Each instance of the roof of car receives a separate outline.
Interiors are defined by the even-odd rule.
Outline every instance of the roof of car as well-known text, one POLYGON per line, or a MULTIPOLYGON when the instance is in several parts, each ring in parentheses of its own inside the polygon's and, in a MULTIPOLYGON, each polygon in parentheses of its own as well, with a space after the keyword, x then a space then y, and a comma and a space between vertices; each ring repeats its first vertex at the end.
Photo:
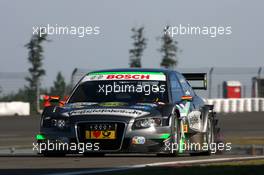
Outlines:
POLYGON ((116 69, 108 69, 93 71, 89 73, 104 72, 162 72, 166 74, 170 73, 171 72, 177 72, 174 70, 167 69, 151 68, 120 68, 116 69))

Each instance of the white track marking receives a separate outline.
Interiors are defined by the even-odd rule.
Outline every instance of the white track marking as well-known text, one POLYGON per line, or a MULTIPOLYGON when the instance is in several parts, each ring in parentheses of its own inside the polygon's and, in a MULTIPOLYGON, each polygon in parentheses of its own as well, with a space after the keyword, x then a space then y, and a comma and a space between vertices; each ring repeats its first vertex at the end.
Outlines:
POLYGON ((143 164, 128 166, 130 165, 113 168, 100 169, 86 170, 69 172, 65 172, 50 174, 48 175, 78 175, 85 174, 102 173, 111 172, 128 170, 132 169, 156 166, 175 165, 187 165, 194 164, 211 163, 216 162, 235 161, 245 160, 260 159, 264 159, 264 156, 250 156, 246 157, 242 157, 224 158, 215 158, 211 159, 193 160, 175 161, 163 162, 159 162, 147 164, 143 164))
POLYGON ((156 166, 169 165, 178 164, 176 165, 182 164, 186 165, 190 164, 205 163, 220 162, 231 161, 248 160, 255 159, 264 159, 264 156, 251 156, 247 157, 241 157, 225 158, 219 158, 209 159, 193 160, 177 161, 163 162, 159 162, 155 163, 145 164, 147 166, 156 166))

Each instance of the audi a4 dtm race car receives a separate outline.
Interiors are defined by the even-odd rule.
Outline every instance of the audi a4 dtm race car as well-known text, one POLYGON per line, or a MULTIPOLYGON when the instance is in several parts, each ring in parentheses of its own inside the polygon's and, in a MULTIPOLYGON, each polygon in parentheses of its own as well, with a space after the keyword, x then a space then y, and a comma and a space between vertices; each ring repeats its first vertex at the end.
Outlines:
POLYGON ((181 153, 189 153, 191 154, 200 153, 211 154, 211 149, 209 145, 207 150, 201 149, 197 144, 201 145, 214 143, 217 121, 213 110, 213 106, 205 104, 202 98, 196 95, 193 89, 206 89, 206 74, 202 73, 190 73, 182 74, 176 71, 160 69, 112 69, 108 70, 94 71, 86 74, 77 84, 63 106, 50 106, 45 108, 41 117, 40 132, 36 137, 39 148, 39 153, 46 156, 57 155, 64 155, 70 153, 82 153, 85 155, 102 155, 106 153, 154 153, 164 155, 177 155, 181 153), (197 146, 196 149, 187 149, 193 142, 197 146), (191 87, 191 82, 200 85, 191 87))

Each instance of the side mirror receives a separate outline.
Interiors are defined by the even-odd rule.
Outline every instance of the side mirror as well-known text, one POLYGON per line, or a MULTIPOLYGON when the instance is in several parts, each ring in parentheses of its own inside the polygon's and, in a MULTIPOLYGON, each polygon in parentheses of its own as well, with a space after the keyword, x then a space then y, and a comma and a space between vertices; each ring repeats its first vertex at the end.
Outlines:
POLYGON ((191 96, 182 96, 181 99, 183 101, 192 101, 193 97, 191 96))

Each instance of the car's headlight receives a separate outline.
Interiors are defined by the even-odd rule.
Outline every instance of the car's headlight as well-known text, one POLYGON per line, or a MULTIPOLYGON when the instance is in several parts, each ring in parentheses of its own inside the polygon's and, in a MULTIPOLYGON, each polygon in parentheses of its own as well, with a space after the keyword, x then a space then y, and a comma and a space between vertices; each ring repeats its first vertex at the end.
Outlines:
POLYGON ((157 126, 161 126, 161 119, 159 118, 141 118, 143 119, 138 119, 134 121, 134 123, 132 127, 132 129, 141 129, 148 128, 152 126, 159 127, 157 126))
POLYGON ((64 129, 64 128, 68 127, 68 121, 64 119, 52 119, 51 121, 51 125, 60 129, 64 129))

